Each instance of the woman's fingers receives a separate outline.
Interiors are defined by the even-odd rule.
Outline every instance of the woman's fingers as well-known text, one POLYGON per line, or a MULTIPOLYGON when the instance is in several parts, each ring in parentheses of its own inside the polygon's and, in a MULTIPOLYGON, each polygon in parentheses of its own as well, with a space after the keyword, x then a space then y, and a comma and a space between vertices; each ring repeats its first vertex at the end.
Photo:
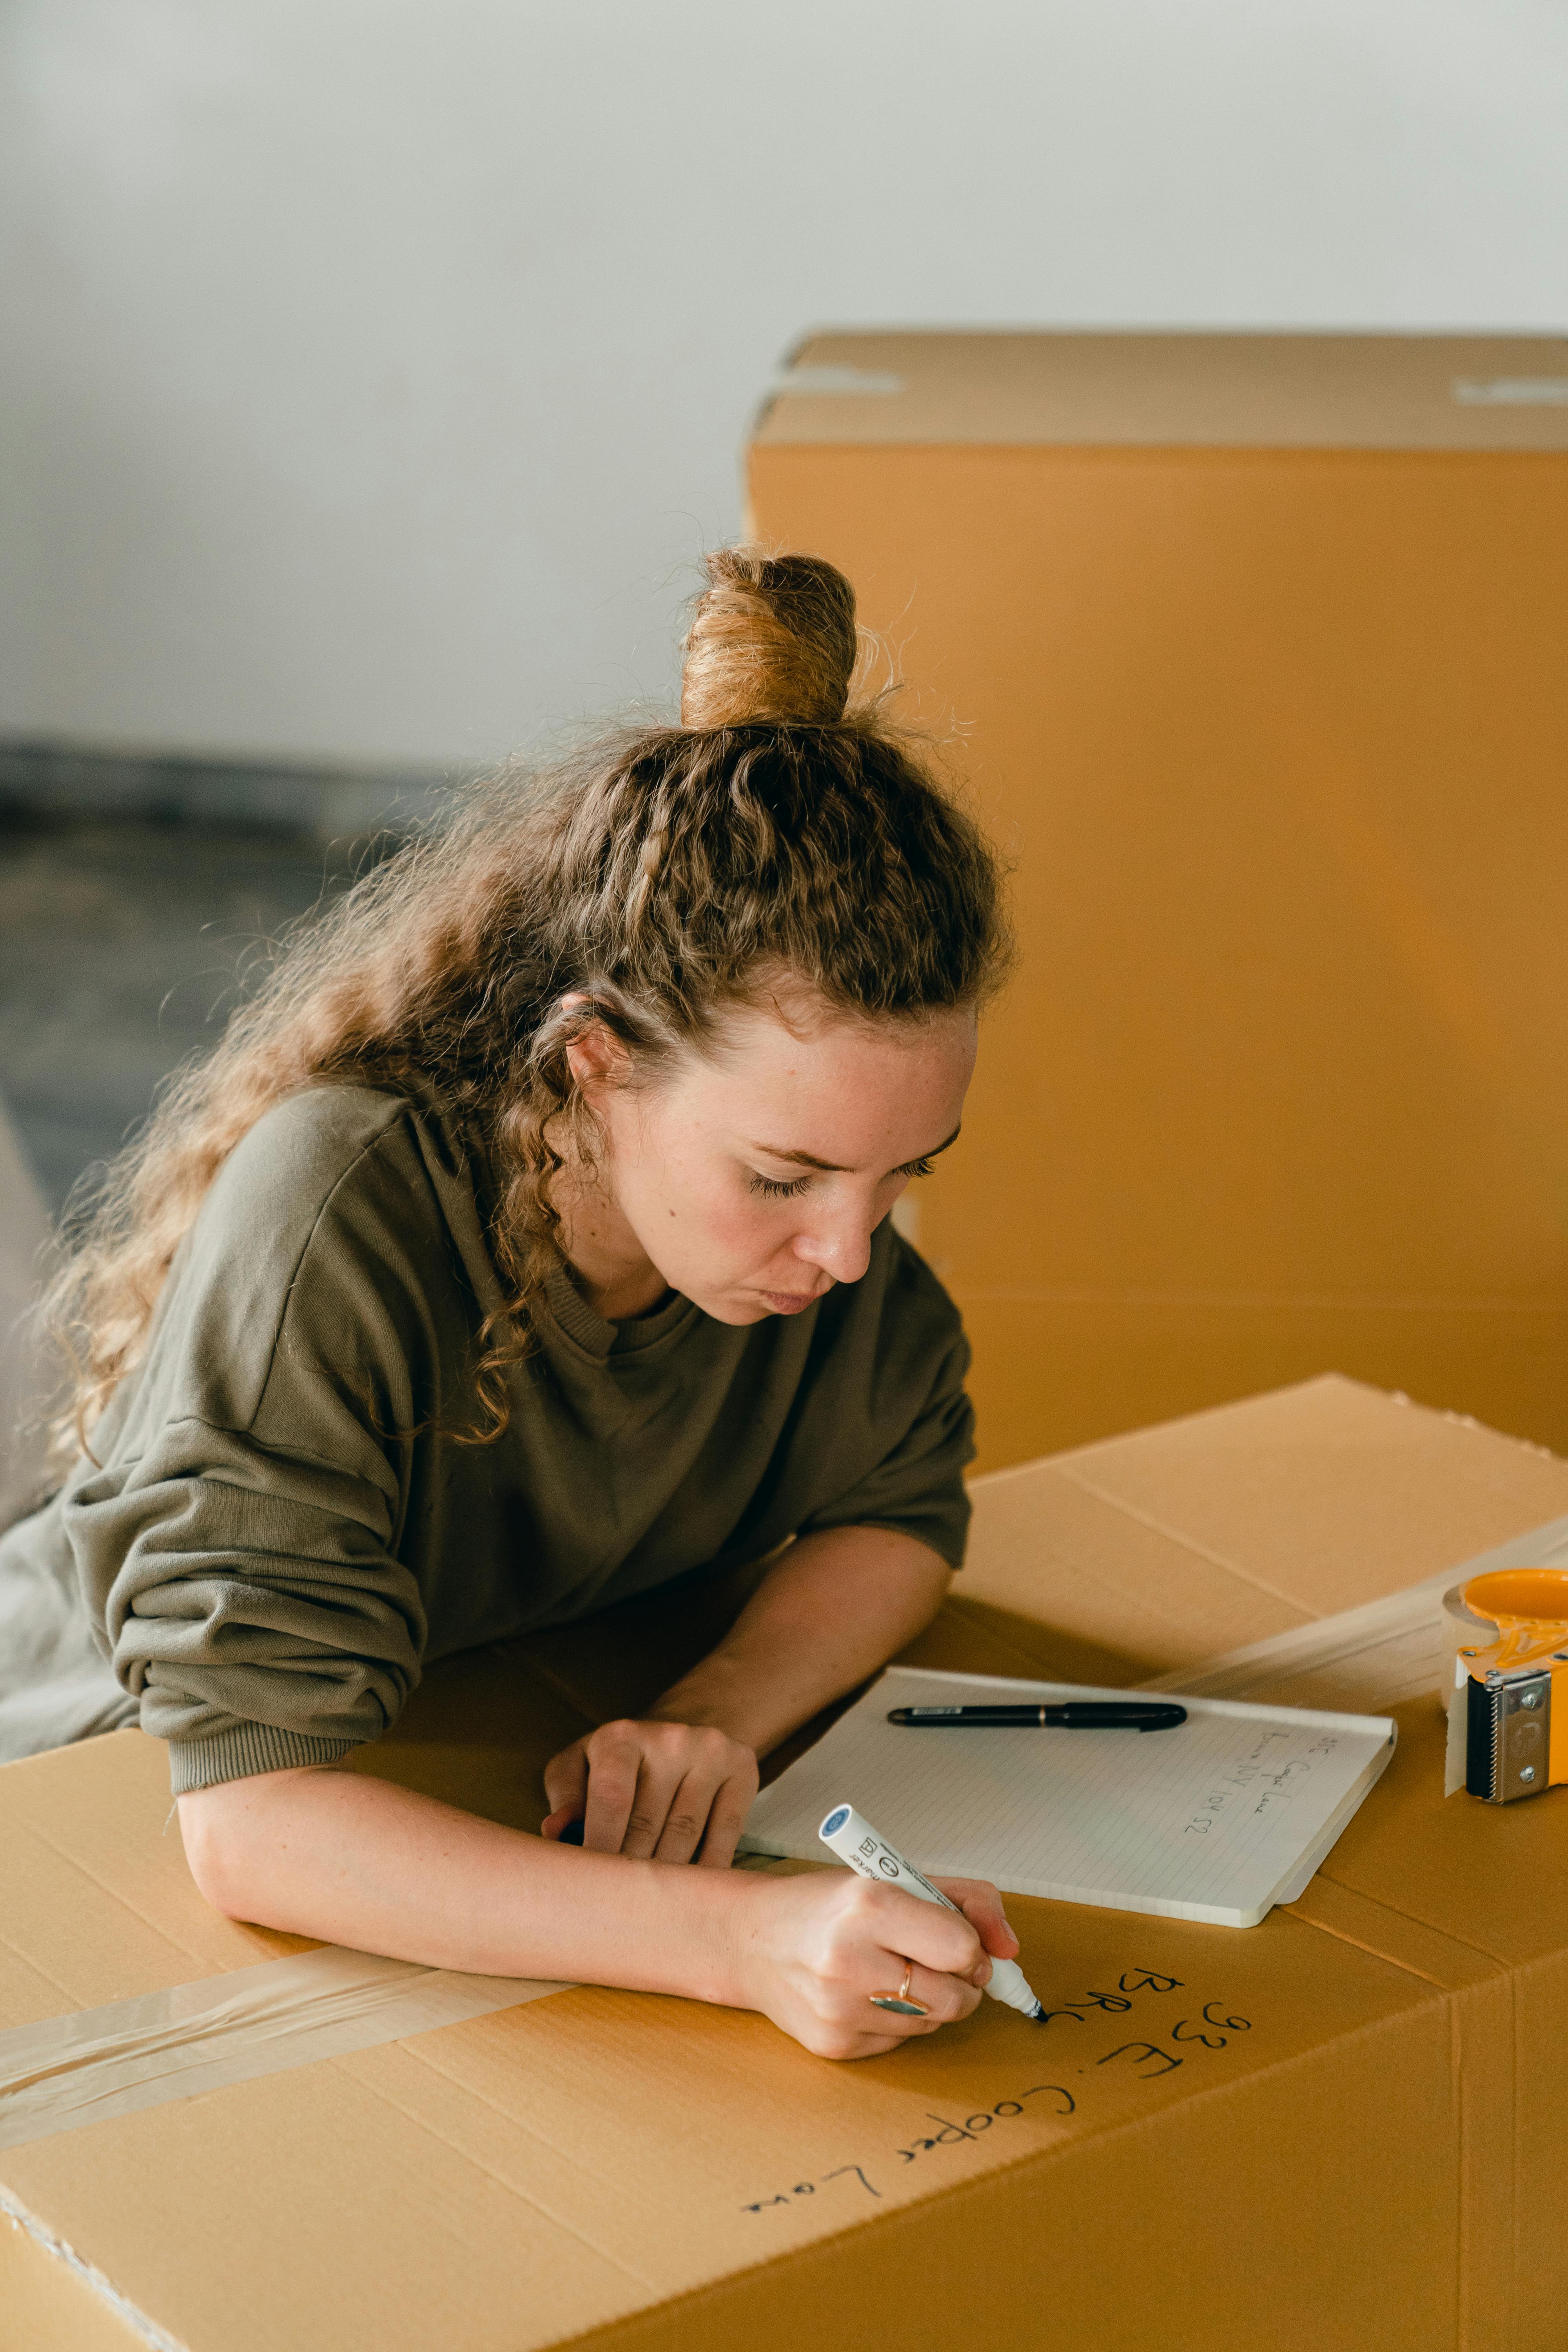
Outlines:
POLYGON ((729 1868, 757 1786, 756 1767, 748 1751, 741 1751, 742 1759, 725 1771, 725 1759, 707 1758, 686 1773, 672 1797, 654 1852, 657 1859, 677 1863, 689 1863, 696 1855, 705 1866, 729 1868))
POLYGON ((578 1741, 551 1759, 544 1770, 545 1790, 552 1810, 541 1827, 541 1835, 557 1841, 565 1828, 583 1817, 588 1778, 588 1768, 583 1742, 578 1741))
POLYGON ((646 1849, 658 1860, 679 1864, 689 1863, 705 1833, 719 1783, 714 1772, 699 1768, 686 1772, 664 1799, 651 1844, 646 1849))
POLYGON ((851 1893, 851 1900, 870 1932, 868 1951, 863 1944, 834 2005, 837 2024, 892 2036, 895 2042, 927 2034, 972 2013, 982 1997, 973 1974, 984 1962, 973 1927, 959 1914, 923 1903, 905 1893, 860 1880, 851 1893), (896 2011, 877 2011, 874 2024, 860 2009, 875 2010, 872 1994, 897 1997, 908 1971, 908 1998, 921 2005, 923 2015, 904 2016, 896 2011))
POLYGON ((940 1976, 966 1979, 984 1957, 976 1927, 963 1914, 921 1901, 903 1890, 859 1879, 853 1892, 874 1924, 875 1941, 886 1950, 940 1976))
POLYGON ((700 1731, 689 1734, 685 1746, 694 1749, 693 1758, 667 1801, 652 1852, 658 1860, 686 1864, 698 1855, 704 1865, 728 1868, 757 1788, 758 1775, 754 1755, 720 1734, 700 1731))
POLYGON ((902 1956, 889 1956, 884 1975, 872 1970, 872 1980, 865 1991, 842 1988, 805 2039, 818 2054, 838 2060, 887 2053, 913 2039, 928 2037, 973 2012, 982 1997, 978 1990, 964 1979, 909 1963, 902 1956), (871 1995, 907 1999, 921 2005, 922 2014, 904 2014, 878 2008, 871 1995))
POLYGON ((640 1759, 633 1800, 620 1849, 627 1856, 686 1861, 700 1836, 706 1812, 700 1782, 682 1774, 679 1759, 644 1753, 640 1759), (679 1851, 687 1823, 680 1801, 703 1804, 702 1813, 690 1826, 684 1851, 679 1851))
POLYGON ((584 1743, 588 1770, 584 1840, 584 1849, 613 1853, 626 1850, 625 1843, 636 1801, 642 1758, 641 1746, 633 1736, 636 1727, 614 1725, 602 1727, 584 1743))
POLYGON ((748 1755, 749 1769, 741 1769, 722 1782, 712 1801, 698 1861, 703 1866, 729 1869, 733 1860, 736 1848, 759 1786, 755 1759, 748 1755))
MULTIPOLYGON (((902 2019, 894 2012, 881 2011, 877 2018, 878 2030, 889 2029, 903 2039, 917 2032, 928 2033, 973 2012, 982 1997, 978 1989, 964 1976, 935 1971, 917 1963, 910 1971, 908 1998, 920 2002, 928 2013, 924 2018, 902 2019)), ((901 1965, 889 1980, 872 1989, 883 1994, 897 1994, 904 1975, 901 1965)))
POLYGON ((745 1938, 736 1974, 744 2005, 760 2008, 816 2055, 834 2060, 860 2058, 889 2051, 973 2014, 982 1998, 973 1973, 987 1965, 976 1927, 960 1912, 916 1899, 907 1892, 845 1872, 825 1871, 799 1878, 758 1881, 753 1928, 745 1938), (907 1998, 921 2013, 904 2014, 877 2008, 875 1996, 898 2000, 907 1981, 907 1998))
POLYGON ((1000 1894, 992 1883, 966 1879, 946 1878, 932 1882, 957 1905, 978 1934, 986 1952, 996 1958, 1016 1958, 1020 1948, 1018 1939, 1007 1921, 1000 1894))
POLYGON ((584 1845, 592 1850, 685 1864, 700 1851, 703 1863, 728 1866, 758 1783, 755 1754, 714 1727, 627 1720, 604 1726, 582 1743, 585 1784, 584 1845))

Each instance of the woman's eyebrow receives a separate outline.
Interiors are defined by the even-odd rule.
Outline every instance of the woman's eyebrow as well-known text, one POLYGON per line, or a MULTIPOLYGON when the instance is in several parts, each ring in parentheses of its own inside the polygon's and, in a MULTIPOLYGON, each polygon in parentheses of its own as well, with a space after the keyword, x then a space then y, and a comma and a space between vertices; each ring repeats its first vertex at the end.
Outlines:
MULTIPOLYGON (((840 1163, 830 1163, 806 1151, 771 1146, 762 1142, 752 1142, 747 1145, 749 1150, 787 1163, 801 1165, 826 1172, 854 1172, 840 1163)), ((913 1166, 917 1160, 932 1159, 947 1150, 958 1138, 962 1129, 956 1128, 942 1142, 925 1152, 915 1155, 915 1160, 900 1165, 913 1166)))

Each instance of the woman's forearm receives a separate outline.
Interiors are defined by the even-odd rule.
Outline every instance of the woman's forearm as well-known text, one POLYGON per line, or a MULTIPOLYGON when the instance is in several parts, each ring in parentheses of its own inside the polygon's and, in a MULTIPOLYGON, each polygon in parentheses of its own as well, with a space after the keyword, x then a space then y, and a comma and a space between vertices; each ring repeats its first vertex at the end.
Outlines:
POLYGON ((572 1850, 465 1813, 425 1796, 349 1771, 315 1768, 261 1775, 187 1795, 180 1800, 181 1826, 194 1874, 205 1896, 224 1911, 272 1927, 394 1957, 474 1973, 554 1978, 735 2002, 742 1913, 757 1883, 739 1876, 572 1850))
POLYGON ((994 1887, 947 1881, 952 1911, 841 1870, 780 1878, 686 1867, 560 1846, 458 1811, 431 1799, 336 1768, 315 1768, 259 1776, 184 1796, 179 1805, 188 1856, 204 1895, 230 1915, 373 1952, 468 1972, 616 1986, 761 2010, 810 2049, 833 2058, 873 2054, 970 2012, 989 1973, 988 1952, 1009 1958, 1017 1950, 994 1887), (910 1985, 922 2012, 889 2016, 873 2004, 889 1985, 910 1985))
POLYGON ((801 1724, 879 1669, 931 1622, 947 1589, 952 1573, 937 1553, 908 1536, 877 1528, 853 1527, 810 1534, 794 1544, 772 1568, 724 1642, 647 1709, 649 1718, 717 1727, 763 1756, 801 1724))

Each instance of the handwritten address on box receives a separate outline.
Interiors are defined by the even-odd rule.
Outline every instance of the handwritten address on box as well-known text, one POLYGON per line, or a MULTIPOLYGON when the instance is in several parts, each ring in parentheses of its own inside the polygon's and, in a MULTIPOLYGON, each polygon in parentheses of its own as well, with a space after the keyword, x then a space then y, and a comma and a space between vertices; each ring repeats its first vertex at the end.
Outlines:
MULTIPOLYGON (((1065 2119, 1078 2112, 1101 2067, 1145 2083, 1162 2079, 1194 2059, 1212 2063, 1253 2024, 1220 1997, 1174 2001, 1190 1991, 1183 1979, 1154 1969, 1134 1968, 1121 1970, 1112 1990, 1088 1989, 1079 1997, 1046 2011, 1041 2031, 1141 2012, 1138 2021, 1151 2024, 1152 2032, 1126 2040, 1086 2063, 1040 2067, 1040 2074, 1068 2074, 1069 2082, 1043 2079, 961 2117, 930 2111, 926 2119, 936 2128, 911 2136, 909 2144, 862 2156, 744 2203, 741 2210, 759 2217, 844 2185, 879 2200, 904 2168, 967 2143, 1031 2115, 1065 2119), (1146 2014, 1151 1997, 1180 2008, 1184 2012, 1163 2026, 1146 2014)), ((1056 2053, 1063 2060, 1070 2054, 1064 2042, 1056 2053)))

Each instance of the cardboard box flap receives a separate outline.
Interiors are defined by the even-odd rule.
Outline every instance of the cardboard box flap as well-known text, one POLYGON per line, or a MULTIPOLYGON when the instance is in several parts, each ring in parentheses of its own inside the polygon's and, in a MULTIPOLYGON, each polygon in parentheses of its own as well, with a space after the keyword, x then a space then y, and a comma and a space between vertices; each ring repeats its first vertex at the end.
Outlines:
MULTIPOLYGON (((1241 2339, 1266 2288, 1271 2348, 1319 2352, 1324 2341, 1530 2348, 1552 2339, 1549 2308, 1568 2158, 1558 2022, 1568 1989, 1568 1802, 1560 1792, 1506 1815, 1441 1795, 1441 1717, 1406 1708, 1394 1762, 1300 1902, 1247 1933, 1037 1902, 1010 1906, 1050 2021, 1037 2028, 988 2001, 964 2025, 850 2068, 812 2059, 758 2016, 588 1988, 125 2116, 0 2156, 0 2201, 25 2226, 0 2233, 0 2306, 10 2270, 63 2346, 100 2342, 70 2315, 119 2313, 126 2340, 205 2352, 408 2352, 447 2341, 471 2351, 779 2352, 830 2327, 836 2352, 945 2344, 956 2306, 981 2339, 1027 2342, 1043 2309, 1114 2352, 1146 2344, 1152 2308, 1170 2352, 1241 2339)), ((981 1487, 980 1580, 1004 1580, 1006 1623, 1086 1639, 1144 1584, 1149 1624, 1180 1623, 1183 1583, 1230 1633, 1258 1601, 1297 1614, 1339 1601, 1347 1544, 1378 1525, 1419 1570, 1440 1543, 1462 1554, 1552 1511, 1541 1484, 1568 1474, 1528 1449, 1333 1381, 1102 1446, 981 1487), (1098 1582, 1078 1578, 1085 1500, 1093 1505, 1098 1582), (1017 1511, 1012 1537, 988 1515, 988 1491, 1017 1511), (1012 1554, 1037 1527, 1037 1582, 1012 1554)), ((0 1772, 0 1819, 25 1898, 7 1909, 4 2022, 52 2015, 300 1948, 211 1915, 184 1869, 159 1744, 125 1732, 0 1772)), ((593 1681, 553 1641, 542 1679, 516 1645, 434 1667, 375 1767, 457 1795, 467 1757, 491 1807, 538 1812, 536 1747, 575 1718, 559 1686, 593 1681)), ((963 1664, 988 1643, 984 1591, 923 1638, 963 1664)))
POLYGON ((6 1895, 0 1927, 0 2027, 36 2022, 310 1948, 306 1940, 229 1921, 204 1903, 190 1879, 169 1792, 167 1753, 162 1743, 124 1732, 4 1768, 5 1803, 0 1808, 0 1884, 6 1895))
POLYGON ((1180 446, 1568 450, 1568 338, 1546 334, 1503 336, 1031 331, 819 333, 799 345, 755 426, 755 445, 999 444, 1082 446, 1180 446))
POLYGON ((1298 1386, 976 1479, 971 1550, 952 1604, 1027 1654, 1040 1668, 1077 1679, 1131 1683, 1206 1659, 1406 1587, 1568 1511, 1568 1465, 1543 1450, 1332 1374, 1298 1386))
MULTIPOLYGON (((1271 2076, 1320 2063, 1341 2070, 1334 2050, 1387 2032, 1445 2097, 1447 2042, 1440 1993, 1408 1971, 1284 1917, 1247 1937, 1100 1912, 1017 1905, 1026 1962, 1054 2012, 1040 2029, 988 2002, 964 2025, 889 2058, 841 2069, 811 2058, 757 2017, 586 1988, 523 2008, 112 2120, 0 2158, 0 2194, 105 2279, 153 2330, 179 2345, 253 2352, 285 2341, 305 2352, 413 2352, 440 2335, 473 2352, 531 2352, 702 2293, 719 2280, 773 2271, 861 2225, 1026 2166, 1058 2167, 1084 2146, 1146 2129, 1194 2094, 1230 2103, 1241 2138, 1271 2076)), ((178 1898, 179 1855, 146 1835, 131 1858, 178 1898)), ((112 1940, 124 1908, 105 1891, 98 1937, 112 1940)), ((91 1750, 104 1778, 137 1734, 91 1750)))

